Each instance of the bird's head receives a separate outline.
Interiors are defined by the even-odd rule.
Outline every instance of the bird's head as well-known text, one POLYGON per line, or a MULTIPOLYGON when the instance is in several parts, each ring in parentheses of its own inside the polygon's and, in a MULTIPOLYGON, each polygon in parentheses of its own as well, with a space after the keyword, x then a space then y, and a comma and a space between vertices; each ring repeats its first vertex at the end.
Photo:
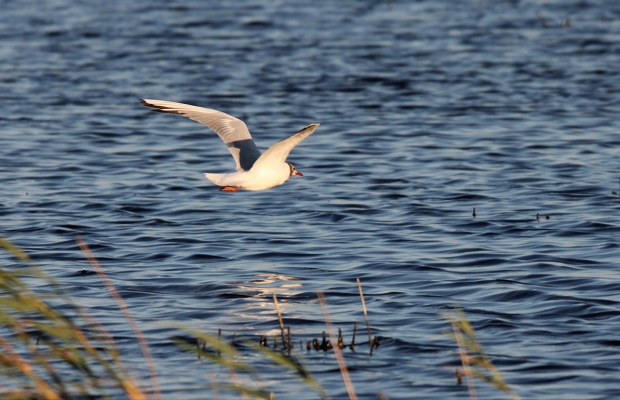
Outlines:
POLYGON ((303 176, 303 174, 295 169, 294 165, 290 163, 287 163, 290 169, 290 176, 296 175, 299 176, 303 176))

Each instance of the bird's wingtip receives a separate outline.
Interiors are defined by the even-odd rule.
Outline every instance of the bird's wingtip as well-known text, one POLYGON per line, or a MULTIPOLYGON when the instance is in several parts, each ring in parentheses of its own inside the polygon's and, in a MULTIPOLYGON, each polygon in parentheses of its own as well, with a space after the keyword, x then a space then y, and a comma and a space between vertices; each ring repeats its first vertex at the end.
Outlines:
POLYGON ((165 104, 166 102, 158 100, 148 99, 140 99, 141 102, 144 106, 151 107, 152 111, 157 112, 177 114, 181 113, 177 110, 172 110, 168 108, 167 104, 165 104))
POLYGON ((310 130, 314 131, 320 124, 321 123, 312 123, 301 129, 298 133, 306 132, 306 131, 310 130))

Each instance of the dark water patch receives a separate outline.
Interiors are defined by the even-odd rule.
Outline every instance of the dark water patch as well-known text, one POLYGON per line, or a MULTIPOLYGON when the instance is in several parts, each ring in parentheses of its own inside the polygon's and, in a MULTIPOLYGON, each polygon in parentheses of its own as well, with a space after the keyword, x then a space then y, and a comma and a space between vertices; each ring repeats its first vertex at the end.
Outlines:
POLYGON ((136 214, 149 213, 153 211, 153 209, 139 206, 131 206, 127 205, 119 208, 118 211, 121 211, 129 213, 136 214))
POLYGON ((382 194, 381 197, 388 199, 395 200, 399 200, 404 199, 409 197, 409 196, 402 194, 394 193, 390 193, 388 194, 382 194))
POLYGON ((107 209, 109 208, 109 204, 105 203, 87 203, 80 207, 83 210, 100 210, 107 209))
POLYGON ((564 197, 571 198, 578 198, 591 196, 600 194, 600 187, 574 187, 572 188, 568 188, 560 190, 554 190, 549 193, 560 195, 564 197))
POLYGON ((143 225, 143 221, 141 220, 135 221, 137 220, 114 220, 113 223, 119 225, 143 225))
POLYGON ((420 217, 444 217, 448 215, 456 215, 460 214, 460 210, 447 210, 441 209, 431 205, 415 204, 407 207, 408 211, 404 215, 404 217, 407 217, 407 221, 401 220, 399 224, 394 224, 413 228, 421 226, 415 223, 416 219, 420 217))
POLYGON ((555 257, 550 255, 542 254, 531 254, 533 255, 528 255, 516 257, 517 260, 528 261, 536 260, 538 265, 541 267, 547 267, 545 266, 556 267, 557 265, 561 265, 565 267, 573 265, 573 266, 577 266, 594 265, 599 264, 593 260, 581 259, 569 258, 555 257))
POLYGON ((489 301, 506 302, 525 300, 546 299, 546 295, 542 292, 538 290, 532 289, 525 290, 513 290, 494 294, 486 297, 489 301))
MULTIPOLYGON (((509 329, 514 329, 518 328, 518 324, 510 323, 509 321, 498 319, 492 319, 488 320, 479 322, 479 326, 475 329, 483 329, 487 330, 502 329, 500 330, 509 329)), ((494 364, 499 368, 500 365, 502 365, 501 358, 502 357, 496 356, 493 359, 494 364)), ((512 365, 512 362, 508 362, 509 365, 512 365)))
POLYGON ((70 230, 79 231, 83 231, 89 229, 89 227, 84 225, 66 224, 64 224, 59 226, 60 228, 70 230))
POLYGON ((194 188, 193 187, 179 186, 172 186, 168 188, 165 190, 172 191, 181 191, 194 190, 194 188))
POLYGON ((143 256, 145 261, 159 261, 168 259, 172 257, 172 255, 171 254, 161 253, 154 253, 156 254, 151 254, 143 256))
POLYGON ((590 229, 599 231, 617 231, 619 228, 619 226, 614 224, 610 224, 601 222, 583 222, 578 224, 573 228, 578 229, 583 229, 587 230, 590 229))
MULTIPOLYGON (((461 229, 477 229, 475 230, 484 229, 496 229, 497 225, 492 222, 481 220, 481 218, 474 217, 472 216, 470 222, 461 223, 455 226, 461 229)), ((481 233, 479 232, 468 232, 461 230, 456 230, 450 233, 457 235, 465 234, 470 235, 470 234, 481 233)), ((498 234, 495 230, 494 232, 481 232, 484 234, 498 234)))
POLYGON ((218 255, 204 254, 193 254, 191 255, 186 257, 181 260, 186 261, 195 261, 214 260, 223 260, 227 259, 226 257, 216 256, 218 255))
POLYGON ((161 242, 159 243, 172 244, 179 244, 183 245, 196 244, 204 244, 208 243, 204 240, 194 238, 186 237, 182 237, 174 238, 167 237, 169 238, 159 238, 157 239, 161 242))
POLYGON ((582 320, 591 321, 595 321, 599 320, 608 321, 616 321, 620 320, 620 311, 616 310, 599 310, 595 307, 591 307, 590 309, 586 311, 580 316, 582 320))
POLYGON ((455 194, 444 198, 445 201, 489 201, 489 197, 484 195, 469 193, 463 193, 459 194, 455 194))
POLYGON ((312 215, 313 218, 319 220, 331 222, 339 222, 344 220, 348 218, 347 216, 342 214, 343 213, 329 212, 313 212, 308 214, 312 215))
POLYGON ((179 224, 169 220, 167 220, 160 218, 151 218, 146 224, 146 225, 153 226, 179 226, 179 224))
MULTIPOLYGON (((217 210, 212 210, 205 207, 200 209, 173 208, 166 211, 165 214, 168 218, 175 218, 184 217, 186 218, 192 215, 202 217, 207 214, 213 214, 214 216, 218 214, 217 210)), ((193 222, 201 224, 209 224, 209 222, 215 222, 204 218, 193 222)), ((203 199, 203 195, 199 195, 197 200, 203 199)))
POLYGON ((277 259, 306 258, 310 258, 320 256, 317 254, 296 252, 263 252, 261 253, 253 254, 241 257, 247 259, 277 259))
POLYGON ((97 273, 95 271, 85 269, 79 270, 71 274, 63 276, 66 278, 71 277, 88 276, 97 275, 97 273))
POLYGON ((378 209, 360 208, 351 208, 349 206, 340 208, 342 213, 343 212, 349 214, 357 215, 366 216, 381 214, 382 210, 378 209))
POLYGON ((36 251, 31 254, 31 258, 36 262, 42 263, 52 261, 67 261, 76 262, 78 256, 74 252, 54 251, 36 251))
POLYGON ((133 239, 135 242, 146 243, 152 243, 154 244, 160 241, 160 238, 153 236, 144 235, 136 237, 133 239))

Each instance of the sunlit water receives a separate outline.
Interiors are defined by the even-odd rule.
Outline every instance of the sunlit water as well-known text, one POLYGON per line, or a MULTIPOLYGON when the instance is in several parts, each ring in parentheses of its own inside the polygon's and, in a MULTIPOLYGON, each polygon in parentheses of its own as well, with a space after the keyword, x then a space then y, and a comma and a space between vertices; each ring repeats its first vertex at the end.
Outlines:
MULTIPOLYGON (((354 321, 360 322, 357 351, 344 353, 359 397, 372 399, 379 390, 391 398, 468 398, 467 388, 456 384, 453 367, 459 364, 455 343, 441 332, 450 326, 441 314, 459 304, 470 318, 482 344, 511 387, 524 399, 609 399, 620 395, 620 272, 618 268, 620 225, 619 173, 620 122, 620 2, 511 1, 325 2, 236 1, 131 2, 0 1, 0 99, 0 233, 23 248, 114 333, 129 367, 147 376, 136 339, 97 276, 77 273, 88 265, 73 238, 83 235, 135 315, 149 339, 166 398, 209 398, 209 376, 228 381, 229 376, 171 345, 172 320, 210 331, 254 337, 279 333, 271 293, 276 293, 295 342, 311 340, 326 329, 315 292, 325 292, 332 318, 349 342, 354 321), (305 176, 265 192, 222 193, 201 174, 233 170, 233 160, 213 132, 179 116, 150 113, 138 98, 173 100, 218 109, 244 119, 261 150, 315 121, 322 124, 289 158, 305 176), (363 282, 373 335, 381 336, 381 346, 369 357, 356 278, 363 282)), ((333 353, 302 350, 308 367, 335 399, 346 394, 333 353)), ((279 398, 317 398, 294 379, 278 372, 262 376, 279 398)), ((479 399, 505 396, 478 381, 479 399)), ((2 264, 15 269, 20 265, 3 255, 2 264)))

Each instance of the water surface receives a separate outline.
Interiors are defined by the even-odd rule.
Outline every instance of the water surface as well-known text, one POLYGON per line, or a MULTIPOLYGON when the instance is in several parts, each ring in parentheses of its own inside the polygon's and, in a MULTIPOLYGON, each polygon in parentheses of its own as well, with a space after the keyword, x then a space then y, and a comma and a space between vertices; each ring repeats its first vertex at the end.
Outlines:
MULTIPOLYGON (((618 151, 620 144, 620 5, 595 0, 572 3, 557 1, 436 1, 398 2, 341 1, 332 3, 263 1, 93 2, 0 1, 0 76, 3 111, 0 117, 0 233, 22 247, 108 327, 118 341, 127 363, 141 374, 147 374, 134 336, 96 275, 76 274, 87 265, 73 238, 79 234, 85 238, 144 329, 156 361, 165 397, 204 398, 211 395, 207 375, 227 381, 228 375, 170 345, 172 330, 163 321, 176 320, 207 331, 256 337, 279 332, 270 294, 276 293, 295 340, 310 340, 326 329, 315 292, 325 292, 333 319, 349 341, 354 321, 363 322, 355 279, 363 281, 373 334, 381 337, 381 347, 369 356, 365 335, 357 336, 358 351, 345 354, 359 398, 374 398, 378 390, 391 398, 468 398, 467 388, 455 384, 453 366, 458 365, 456 344, 441 332, 450 326, 441 314, 458 304, 465 310, 488 353, 511 387, 524 399, 607 399, 620 396, 617 380, 620 362, 617 327, 620 322, 619 244, 618 151), (313 122, 321 122, 319 130, 293 151, 289 159, 305 176, 268 191, 221 193, 201 173, 232 171, 233 161, 214 133, 194 122, 177 116, 151 113, 139 103, 140 97, 178 101, 221 110, 244 120, 262 149, 313 122)), ((332 353, 303 351, 306 364, 335 399, 346 393, 332 353)), ((291 378, 278 381, 278 371, 264 378, 280 398, 317 398, 291 378)), ((503 397, 478 381, 479 399, 503 397)), ((14 261, 2 255, 3 266, 19 267, 14 261)))

